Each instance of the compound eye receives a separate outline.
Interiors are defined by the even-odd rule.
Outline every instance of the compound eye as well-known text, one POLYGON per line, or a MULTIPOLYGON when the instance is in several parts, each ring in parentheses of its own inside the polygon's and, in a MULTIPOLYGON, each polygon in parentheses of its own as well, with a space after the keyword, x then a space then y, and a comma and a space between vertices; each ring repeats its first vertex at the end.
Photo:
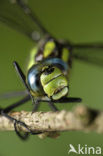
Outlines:
POLYGON ((40 83, 40 77, 39 73, 34 70, 30 70, 32 71, 28 72, 27 78, 27 82, 29 86, 30 89, 35 92, 38 92, 40 89, 41 84, 40 83))

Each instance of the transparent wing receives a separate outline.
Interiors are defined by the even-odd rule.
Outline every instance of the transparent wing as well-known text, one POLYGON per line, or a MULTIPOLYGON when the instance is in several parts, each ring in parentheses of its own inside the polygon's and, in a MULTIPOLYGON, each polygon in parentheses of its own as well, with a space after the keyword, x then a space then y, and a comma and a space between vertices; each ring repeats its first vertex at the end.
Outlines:
POLYGON ((72 45, 72 49, 73 57, 77 59, 81 59, 79 60, 84 61, 91 63, 93 63, 97 65, 103 66, 103 44, 95 43, 93 44, 78 44, 72 45))
POLYGON ((36 16, 23 0, 0 0, 0 21, 9 26, 19 31, 27 36, 31 39, 35 41, 38 41, 43 35, 48 34, 48 33, 37 18, 36 16))
POLYGON ((4 93, 0 93, 0 100, 4 100, 12 98, 20 97, 28 95, 28 94, 27 90, 21 90, 19 91, 12 91, 4 93))

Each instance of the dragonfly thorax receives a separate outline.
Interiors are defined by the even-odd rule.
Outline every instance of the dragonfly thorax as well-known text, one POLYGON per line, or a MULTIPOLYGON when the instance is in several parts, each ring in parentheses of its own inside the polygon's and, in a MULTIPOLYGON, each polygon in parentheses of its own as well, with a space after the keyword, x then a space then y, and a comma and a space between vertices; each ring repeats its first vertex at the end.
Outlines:
POLYGON ((27 77, 27 82, 33 96, 34 95, 41 96, 45 96, 45 95, 54 100, 57 100, 68 94, 68 82, 66 74, 67 70, 67 66, 62 60, 57 58, 52 58, 54 59, 48 59, 44 60, 44 61, 32 66, 28 72, 27 77))
POLYGON ((58 40, 55 39, 50 37, 50 38, 48 37, 44 40, 42 40, 38 43, 40 43, 38 48, 37 53, 35 56, 35 61, 38 62, 43 60, 47 58, 59 58, 63 60, 65 62, 70 66, 71 62, 71 51, 70 51, 68 46, 66 45, 68 45, 63 39, 62 41, 58 40))
POLYGON ((30 54, 30 55, 27 67, 27 71, 35 64, 41 63, 40 62, 45 60, 49 58, 50 59, 58 58, 65 62, 67 65, 68 63, 69 69, 70 70, 72 62, 72 54, 68 47, 67 48, 67 43, 64 41, 58 41, 52 38, 47 38, 43 40, 42 39, 40 40, 38 45, 33 48, 30 54))

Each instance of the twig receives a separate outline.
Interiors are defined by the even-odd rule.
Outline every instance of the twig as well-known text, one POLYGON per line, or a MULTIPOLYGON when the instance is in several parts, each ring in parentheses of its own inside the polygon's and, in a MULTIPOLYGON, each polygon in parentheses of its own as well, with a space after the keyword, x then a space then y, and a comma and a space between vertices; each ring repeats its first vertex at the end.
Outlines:
MULTIPOLYGON (((89 108, 86 106, 82 105, 78 105, 72 111, 68 111, 64 110, 56 112, 36 112, 32 114, 31 112, 27 112, 23 111, 19 112, 12 112, 8 114, 10 115, 18 120, 22 121, 26 124, 27 124, 29 128, 33 131, 38 131, 47 132, 56 132, 72 130, 88 132, 90 131, 94 131, 98 133, 103 133, 103 111, 94 110, 89 108)), ((2 116, 0 116, 0 131, 10 131, 14 130, 14 127, 13 122, 2 116)), ((27 131, 25 128, 21 127, 20 127, 23 131, 27 131)), ((49 134, 51 133, 47 133, 49 134)))

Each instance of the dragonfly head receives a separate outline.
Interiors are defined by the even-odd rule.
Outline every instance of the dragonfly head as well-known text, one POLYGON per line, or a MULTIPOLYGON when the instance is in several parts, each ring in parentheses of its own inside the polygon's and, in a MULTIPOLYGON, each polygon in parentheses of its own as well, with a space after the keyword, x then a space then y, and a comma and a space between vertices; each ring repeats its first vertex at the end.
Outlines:
POLYGON ((54 100, 57 100, 63 97, 63 96, 67 95, 68 91, 68 81, 66 75, 65 75, 67 68, 66 64, 60 59, 56 58, 51 58, 53 59, 47 59, 39 64, 35 65, 32 66, 29 70, 27 76, 27 82, 29 87, 32 92, 37 93, 40 95, 46 95, 50 98, 54 100))
POLYGON ((67 95, 68 91, 68 83, 67 79, 59 68, 54 66, 46 66, 43 68, 43 72, 40 77, 40 80, 43 87, 44 92, 48 95, 48 97, 52 98, 53 100, 57 100, 63 97, 63 96, 67 95))

